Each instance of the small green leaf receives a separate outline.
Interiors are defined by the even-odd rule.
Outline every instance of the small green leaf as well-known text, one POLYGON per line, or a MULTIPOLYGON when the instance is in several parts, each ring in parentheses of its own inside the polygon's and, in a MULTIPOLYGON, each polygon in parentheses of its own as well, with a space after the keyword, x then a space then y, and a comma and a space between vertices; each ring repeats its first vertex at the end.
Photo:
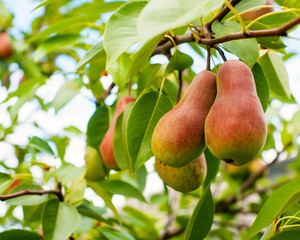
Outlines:
POLYGON ((35 136, 31 138, 28 144, 28 146, 33 147, 40 151, 41 152, 47 153, 53 156, 54 156, 54 153, 50 146, 49 146, 47 142, 42 139, 38 137, 35 136))
POLYGON ((300 6, 300 2, 297 0, 276 0, 276 1, 280 6, 284 6, 288 8, 298 8, 299 10, 300 6))
POLYGON ((85 157, 85 163, 86 169, 85 178, 88 180, 92 181, 96 181, 103 180, 105 177, 105 173, 104 169, 103 162, 100 157, 99 151, 94 148, 90 146, 87 146, 86 149, 84 159, 85 157))
POLYGON ((44 195, 26 195, 10 199, 6 201, 8 204, 13 205, 17 205, 28 206, 37 205, 45 202, 49 200, 50 198, 50 196, 46 194, 44 195))
POLYGON ((207 174, 203 185, 205 189, 213 180, 214 180, 218 172, 220 163, 220 159, 219 159, 212 155, 208 148, 206 148, 204 152, 207 165, 207 174))
POLYGON ((79 179, 75 180, 66 192, 64 200, 74 206, 79 206, 82 201, 83 201, 84 197, 83 197, 87 184, 85 179, 79 179))
POLYGON ((300 230, 287 230, 289 231, 284 231, 277 234, 273 236, 270 240, 293 240, 300 239, 300 230))
POLYGON ((151 140, 154 129, 159 119, 168 111, 172 109, 172 106, 168 98, 162 94, 155 92, 151 92, 144 95, 140 98, 138 100, 134 106, 129 116, 127 124, 127 142, 132 169, 130 169, 134 172, 153 155, 151 147, 151 140))
POLYGON ((138 39, 137 24, 138 17, 140 13, 143 8, 147 3, 147 1, 132 1, 134 2, 129 2, 120 7, 118 10, 114 12, 107 23, 104 35, 103 44, 108 57, 107 60, 107 64, 108 68, 119 58, 121 54, 127 50, 132 44, 136 43, 138 39))
POLYGON ((81 205, 77 207, 77 210, 81 215, 86 216, 90 218, 92 218, 99 221, 103 222, 107 221, 101 216, 105 213, 105 208, 95 207, 92 203, 87 201, 88 200, 84 200, 81 204, 81 205))
POLYGON ((300 179, 296 179, 282 186, 275 191, 269 198, 265 203, 258 214, 247 235, 247 239, 250 239, 256 235, 260 230, 267 226, 275 219, 287 210, 291 206, 295 203, 300 200, 300 179))
POLYGON ((223 2, 223 0, 204 0, 200 1, 196 0, 151 0, 144 8, 141 13, 138 20, 138 24, 139 36, 141 42, 145 43, 157 36, 161 35, 170 30, 176 28, 186 25, 194 20, 204 16, 217 9, 223 2))
POLYGON ((101 142, 109 126, 109 112, 107 107, 105 106, 100 106, 102 107, 98 107, 91 117, 88 123, 87 128, 87 145, 91 146, 96 149, 98 150, 101 142))
POLYGON ((64 163, 58 168, 57 173, 57 178, 63 185, 78 178, 83 178, 85 173, 85 168, 83 167, 77 167, 72 164, 66 163, 64 163))
POLYGON ((112 194, 118 194, 127 197, 135 198, 143 202, 147 202, 146 201, 140 190, 133 186, 123 181, 119 180, 112 180, 110 181, 103 181, 101 184, 106 191, 112 194))
POLYGON ((210 189, 210 185, 208 185, 202 195, 196 207, 195 208, 186 228, 185 238, 183 239, 188 240, 201 240, 205 238, 209 232, 213 223, 214 213, 215 208, 213 198, 210 189))
POLYGON ((9 229, 11 230, 7 230, 0 233, 0 239, 3 240, 40 240, 42 239, 42 236, 35 232, 27 230, 17 229, 9 229))
POLYGON ((165 76, 166 76, 170 73, 175 70, 183 70, 189 67, 193 64, 193 58, 186 54, 177 50, 171 58, 167 67, 166 70, 165 76))
POLYGON ((31 11, 32 12, 44 6, 48 6, 50 4, 58 2, 60 3, 63 2, 68 2, 65 0, 66 1, 58 0, 46 0, 40 4, 31 11))
POLYGON ((269 85, 261 66, 257 63, 256 62, 252 69, 252 72, 254 76, 257 94, 259 98, 264 111, 265 112, 266 112, 269 102, 269 85))
POLYGON ((102 41, 97 43, 94 46, 89 49, 85 55, 80 61, 75 68, 78 69, 89 62, 90 61, 94 58, 103 53, 104 51, 103 47, 103 43, 102 41))
POLYGON ((268 81, 270 89, 270 93, 275 97, 280 98, 278 99, 284 98, 282 99, 290 100, 291 98, 289 86, 289 82, 287 72, 283 61, 279 55, 275 52, 271 50, 268 50, 267 52, 260 57, 258 61, 262 68, 268 81))
POLYGON ((58 90, 54 99, 54 100, 47 105, 48 108, 54 107, 55 111, 57 112, 61 109, 77 95, 80 91, 83 84, 82 78, 78 78, 72 81, 68 81, 58 90))
MULTIPOLYGON (((236 40, 222 43, 225 49, 232 53, 238 57, 243 61, 251 68, 252 68, 256 61, 259 56, 259 49, 258 44, 256 39, 244 39, 240 40, 236 40)), ((219 23, 218 21, 215 21, 212 27, 214 32, 216 33, 215 38, 219 37, 235 32, 239 32, 242 30, 241 25, 236 22, 231 21, 227 21, 223 23, 219 23)))
POLYGON ((36 62, 42 59, 43 57, 52 52, 56 52, 64 48, 71 46, 76 43, 82 42, 84 38, 81 35, 77 34, 65 34, 61 35, 56 35, 47 39, 42 43, 39 46, 36 51, 34 55, 34 59, 36 62))
POLYGON ((107 192, 100 184, 99 182, 88 182, 88 186, 92 188, 94 190, 96 194, 102 198, 106 205, 108 207, 112 210, 116 217, 119 222, 120 222, 120 218, 119 214, 117 210, 113 204, 111 200, 111 197, 107 192))
POLYGON ((0 194, 4 191, 13 183, 14 179, 9 175, 5 173, 0 172, 0 194))
POLYGON ((45 206, 43 212, 42 220, 43 234, 45 240, 64 240, 72 234, 76 228, 78 223, 79 217, 78 213, 75 207, 65 202, 61 202, 57 199, 53 199, 48 201, 45 206))
POLYGON ((105 227, 100 227, 100 231, 109 239, 127 240, 136 240, 133 237, 128 234, 124 232, 119 231, 116 229, 105 227))
POLYGON ((187 240, 200 240, 205 238, 209 232, 211 227, 213 223, 215 211, 215 206, 213 198, 210 189, 210 185, 208 185, 202 195, 194 210, 192 215, 186 228, 185 236, 184 239, 187 240))

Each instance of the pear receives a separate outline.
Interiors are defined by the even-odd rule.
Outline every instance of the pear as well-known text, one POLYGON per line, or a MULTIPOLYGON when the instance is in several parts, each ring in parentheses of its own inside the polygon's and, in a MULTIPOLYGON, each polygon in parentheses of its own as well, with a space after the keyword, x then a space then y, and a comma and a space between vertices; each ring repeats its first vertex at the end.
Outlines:
POLYGON ((222 64, 217 73, 217 94, 216 99, 210 110, 205 122, 205 140, 208 148, 215 157, 225 160, 227 163, 238 166, 246 164, 257 156, 260 152, 265 144, 267 133, 267 126, 263 110, 259 99, 256 92, 256 88, 253 75, 249 67, 241 61, 237 60, 230 60, 222 64))
POLYGON ((205 148, 204 135, 204 122, 210 108, 215 100, 216 92, 216 74, 206 70, 197 74, 179 102, 175 107, 164 115, 158 122, 154 130, 151 143, 153 152, 156 158, 168 165, 174 167, 182 167, 190 163, 202 154, 205 148))
POLYGON ((203 183, 206 177, 207 170, 206 161, 203 153, 201 156, 184 167, 176 168, 169 166, 157 159, 155 159, 155 163, 156 169, 160 177, 165 183, 167 185, 177 191, 182 192, 189 192, 194 190, 200 187, 203 183))
POLYGON ((117 119, 119 115, 123 112, 127 104, 135 101, 135 98, 134 98, 130 96, 123 96, 118 103, 115 113, 110 126, 105 135, 100 145, 100 151, 104 164, 109 168, 115 170, 120 170, 119 166, 117 164, 113 151, 113 136, 117 119))
MULTIPOLYGON (((242 20, 248 21, 252 21, 257 18, 263 15, 274 11, 274 9, 269 7, 267 8, 263 8, 253 11, 247 12, 241 15, 241 17, 244 19, 242 20)), ((274 1, 272 0, 267 0, 265 5, 273 5, 274 3, 274 1)))
POLYGON ((13 51, 12 48, 10 37, 7 32, 4 32, 0 33, 0 59, 6 59, 10 57, 11 56, 13 51))
POLYGON ((88 180, 94 181, 103 180, 105 177, 105 173, 102 161, 99 154, 96 149, 90 146, 87 146, 86 149, 84 157, 86 164, 86 171, 85 178, 88 180))

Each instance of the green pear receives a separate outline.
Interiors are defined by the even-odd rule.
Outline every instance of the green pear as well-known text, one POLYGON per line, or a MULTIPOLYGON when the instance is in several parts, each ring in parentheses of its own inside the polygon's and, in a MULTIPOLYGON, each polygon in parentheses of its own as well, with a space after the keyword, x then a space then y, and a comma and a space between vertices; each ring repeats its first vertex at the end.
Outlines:
POLYGON ((210 110, 205 122, 205 137, 206 145, 214 156, 224 160, 230 164, 239 166, 247 163, 258 155, 262 149, 265 143, 267 134, 267 127, 265 118, 261 103, 257 95, 254 78, 250 68, 244 62, 237 60, 230 60, 222 64, 217 73, 217 94, 216 99, 210 110))
POLYGON ((155 159, 155 163, 156 169, 160 177, 165 183, 167 185, 177 191, 182 192, 189 192, 194 190, 200 187, 203 183, 206 177, 207 170, 206 161, 203 153, 201 156, 184 167, 176 168, 169 166, 157 159, 155 159))
POLYGON ((102 160, 101 159, 96 149, 90 146, 87 146, 86 149, 84 159, 85 157, 86 167, 86 171, 85 178, 88 180, 94 181, 103 180, 105 177, 105 173, 102 160))
POLYGON ((202 154, 205 148, 204 133, 204 122, 209 110, 215 99, 216 93, 216 74, 206 70, 197 74, 187 89, 182 98, 176 106, 162 117, 157 124, 154 130, 151 143, 153 152, 156 158, 168 165, 174 167, 182 167, 190 163, 202 154))

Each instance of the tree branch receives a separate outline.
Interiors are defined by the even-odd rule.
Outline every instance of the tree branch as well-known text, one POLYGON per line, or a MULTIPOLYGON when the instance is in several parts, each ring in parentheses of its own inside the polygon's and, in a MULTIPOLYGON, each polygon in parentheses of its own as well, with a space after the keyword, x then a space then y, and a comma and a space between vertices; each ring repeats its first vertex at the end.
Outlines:
MULTIPOLYGON (((217 44, 235 40, 245 39, 250 38, 269 37, 276 36, 286 36, 287 31, 300 23, 300 15, 292 20, 281 26, 277 28, 262 30, 247 31, 246 34, 242 32, 232 33, 222 36, 218 38, 210 39, 212 38, 201 38, 198 43, 206 45, 212 47, 217 44)), ((177 46, 183 43, 196 42, 196 40, 191 33, 187 33, 187 34, 179 36, 176 35, 173 39, 177 46)), ((163 54, 169 51, 173 47, 173 43, 169 41, 161 45, 157 46, 152 55, 152 56, 158 54, 163 54)))
POLYGON ((115 85, 115 84, 116 83, 112 82, 109 87, 106 91, 106 92, 101 95, 100 98, 102 100, 103 100, 108 96, 115 85))
POLYGON ((57 189, 53 190, 25 190, 18 192, 10 194, 4 195, 0 195, 0 201, 4 201, 21 196, 28 195, 39 195, 52 194, 56 195, 59 199, 61 201, 63 201, 63 197, 61 189, 61 185, 59 182, 58 185, 57 189))

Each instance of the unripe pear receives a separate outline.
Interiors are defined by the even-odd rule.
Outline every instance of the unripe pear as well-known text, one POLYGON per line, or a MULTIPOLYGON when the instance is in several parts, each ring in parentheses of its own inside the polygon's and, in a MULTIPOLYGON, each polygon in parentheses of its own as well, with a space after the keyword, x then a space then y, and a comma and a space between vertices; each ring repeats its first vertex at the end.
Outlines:
POLYGON ((90 146, 87 146, 86 149, 84 158, 86 163, 86 171, 85 178, 88 180, 94 181, 103 180, 105 177, 105 173, 102 161, 96 149, 90 146))
MULTIPOLYGON (((251 21, 265 14, 269 13, 273 11, 273 8, 267 7, 269 8, 262 8, 258 10, 247 12, 241 15, 242 19, 246 21, 251 21)), ((273 5, 274 3, 274 1, 272 0, 267 0, 265 5, 273 5)))
POLYGON ((217 94, 216 99, 210 110, 205 122, 205 137, 206 145, 214 156, 224 160, 230 164, 239 166, 247 163, 258 155, 262 149, 265 143, 267 134, 267 126, 263 110, 259 99, 257 95, 255 83, 253 75, 249 67, 241 61, 237 60, 230 60, 222 64, 217 73, 217 94))
POLYGON ((4 32, 0 33, 0 59, 6 59, 10 57, 11 56, 13 51, 12 48, 10 37, 7 32, 4 32))
POLYGON ((210 108, 214 101, 216 94, 216 74, 206 70, 197 74, 187 89, 182 98, 176 106, 162 117, 157 124, 154 130, 151 143, 153 152, 156 158, 168 165, 174 167, 182 167, 190 163, 202 154, 205 148, 204 135, 204 122, 210 108))
POLYGON ((176 168, 169 166, 157 159, 155 159, 155 163, 156 169, 160 177, 165 183, 167 185, 177 191, 182 192, 189 192, 194 190, 200 187, 203 183, 206 177, 207 170, 206 161, 203 153, 201 156, 184 167, 176 168))
POLYGON ((105 135, 100 145, 100 151, 103 161, 108 168, 115 170, 120 170, 119 166, 117 164, 113 151, 113 136, 117 119, 119 115, 123 112, 127 104, 135 101, 135 98, 134 98, 130 96, 123 96, 118 103, 115 113, 110 126, 105 135))

